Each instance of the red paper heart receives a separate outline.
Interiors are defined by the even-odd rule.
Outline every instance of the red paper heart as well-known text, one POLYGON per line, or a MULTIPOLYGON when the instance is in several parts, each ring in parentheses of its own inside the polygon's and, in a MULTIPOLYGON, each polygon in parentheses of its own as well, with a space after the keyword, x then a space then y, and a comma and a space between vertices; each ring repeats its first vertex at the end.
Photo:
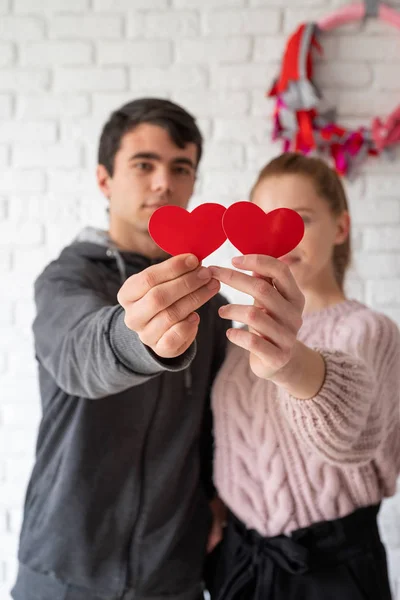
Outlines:
POLYGON ((299 244, 304 234, 304 222, 300 215, 291 209, 281 208, 265 213, 260 207, 250 202, 236 202, 226 210, 223 219, 223 226, 227 237, 238 250, 244 254, 263 254, 278 258, 290 252, 299 244))
POLYGON ((176 255, 186 253, 192 253, 201 261, 220 247, 226 241, 226 235, 222 226, 222 218, 226 210, 224 206, 214 203, 205 203, 195 208, 192 212, 176 206, 163 206, 156 210, 150 218, 149 227, 149 232, 152 238, 158 246, 171 255, 176 255))

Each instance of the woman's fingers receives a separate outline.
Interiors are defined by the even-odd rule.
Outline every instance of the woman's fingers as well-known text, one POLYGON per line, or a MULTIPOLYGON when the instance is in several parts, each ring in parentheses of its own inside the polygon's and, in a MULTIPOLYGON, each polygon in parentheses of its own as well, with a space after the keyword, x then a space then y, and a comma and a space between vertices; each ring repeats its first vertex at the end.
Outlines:
POLYGON ((260 335, 265 338, 277 347, 284 349, 290 349, 296 338, 297 331, 293 328, 289 328, 286 324, 285 326, 278 322, 266 313, 265 309, 253 305, 251 306, 230 304, 219 308, 219 313, 222 318, 228 319, 246 325, 260 335))
POLYGON ((248 351, 252 355, 256 356, 261 362, 263 366, 260 373, 256 373, 259 377, 267 378, 281 369, 290 360, 292 348, 281 348, 276 346, 271 342, 256 334, 242 329, 229 329, 227 335, 230 341, 240 347, 248 351))
POLYGON ((284 263, 272 257, 264 255, 255 254, 236 257, 232 260, 232 264, 239 269, 253 272, 259 276, 270 280, 280 293, 287 301, 292 303, 299 307, 303 310, 304 306, 304 296, 298 287, 289 267, 284 263))

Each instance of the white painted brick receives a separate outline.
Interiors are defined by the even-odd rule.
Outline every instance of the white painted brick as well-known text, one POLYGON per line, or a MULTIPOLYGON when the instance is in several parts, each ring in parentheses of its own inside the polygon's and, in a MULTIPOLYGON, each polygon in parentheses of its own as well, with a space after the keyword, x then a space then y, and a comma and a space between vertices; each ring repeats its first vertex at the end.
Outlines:
POLYGON ((8 211, 8 203, 6 198, 2 197, 0 197, 0 220, 4 220, 6 218, 8 211))
POLYGON ((251 109, 250 114, 253 116, 261 117, 265 120, 270 120, 273 114, 275 104, 274 99, 267 97, 268 87, 264 90, 257 89, 251 93, 251 109))
POLYGON ((92 62, 93 54, 91 44, 84 42, 55 41, 45 40, 47 41, 34 42, 21 46, 21 63, 23 66, 66 65, 87 65, 92 62))
POLYGON ((340 114, 355 116, 365 117, 364 124, 369 126, 374 116, 380 114, 384 116, 390 113, 398 103, 399 93, 394 91, 369 93, 359 90, 354 90, 350 91, 340 90, 335 94, 335 90, 329 90, 329 96, 327 93, 326 98, 336 106, 340 114))
MULTIPOLYGON (((100 93, 94 92, 92 95, 92 114, 94 118, 98 119, 99 124, 105 122, 109 117, 113 111, 118 109, 123 105, 133 100, 139 96, 139 94, 128 91, 118 93, 100 93)), ((157 90, 157 97, 166 97, 166 93, 161 93, 157 90)))
POLYGON ((46 90, 50 81, 50 75, 47 70, 39 69, 34 70, 30 69, 22 69, 13 67, 13 69, 2 69, 0 80, 0 91, 33 92, 46 90))
POLYGON ((1 14, 5 14, 10 11, 10 0, 0 0, 0 12, 1 14))
POLYGON ((0 42, 0 67, 2 67, 10 65, 14 61, 15 57, 15 56, 12 44, 5 42, 0 42))
POLYGON ((36 17, 19 17, 12 16, 8 17, 3 17, 0 21, 0 40, 8 40, 14 42, 43 39, 45 30, 43 19, 36 17))
MULTIPOLYGON (((23 353, 19 352, 17 353, 11 353, 9 358, 10 364, 10 373, 22 373, 34 376, 36 373, 36 367, 32 357, 31 352, 27 355, 23 353), (24 357, 23 361, 20 357, 24 357)), ((15 325, 22 329, 31 328, 35 315, 35 307, 33 302, 27 302, 23 300, 15 302, 15 325)), ((31 273, 36 277, 42 272, 46 265, 50 262, 48 258, 48 252, 41 253, 42 258, 30 259, 30 263, 32 266, 31 273)), ((24 273, 22 269, 20 273, 24 273)), ((26 263, 24 268, 27 268, 26 263)))
POLYGON ((65 68, 58 69, 55 73, 55 81, 54 86, 57 91, 65 91, 69 92, 80 91, 99 91, 122 90, 126 88, 126 72, 122 67, 98 68, 65 68))
POLYGON ((216 66, 212 68, 211 77, 211 84, 212 88, 216 88, 254 90, 254 88, 260 88, 261 93, 265 91, 269 85, 275 73, 275 68, 271 65, 265 65, 248 64, 244 65, 232 65, 216 66))
POLYGON ((96 143, 96 149, 101 131, 104 122, 97 117, 95 118, 91 118, 77 119, 63 122, 61 126, 61 140, 64 142, 78 142, 83 140, 87 143, 96 143))
POLYGON ((217 141, 237 141, 245 143, 264 143, 270 136, 270 123, 266 122, 264 127, 258 118, 249 117, 247 118, 225 119, 216 118, 214 125, 214 139, 217 141))
POLYGON ((245 6, 246 0, 172 0, 174 7, 181 8, 213 8, 211 9, 219 8, 240 7, 245 6))
POLYGON ((342 36, 337 39, 337 55, 339 59, 355 61, 383 61, 398 60, 400 53, 400 41, 399 36, 392 37, 384 36, 374 36, 372 40, 366 36, 342 36))
MULTIPOLYGON (((374 87, 380 90, 387 90, 391 91, 396 90, 396 91, 400 90, 399 64, 398 63, 394 64, 379 64, 373 66, 374 72, 374 87)), ((393 105, 393 109, 396 108, 397 105, 393 105)), ((399 57, 400 55, 400 44, 399 46, 399 57)))
POLYGON ((89 5, 89 0, 68 0, 67 4, 65 0, 14 0, 14 11, 17 13, 26 14, 39 13, 39 14, 55 12, 65 12, 72 13, 85 11, 89 5))
POLYGON ((382 311, 383 312, 396 323, 400 328, 400 307, 389 307, 385 306, 382 311))
POLYGON ((146 69, 136 67, 130 68, 130 89, 134 92, 136 88, 152 90, 157 90, 159 86, 164 89, 179 89, 205 87, 207 81, 206 70, 195 66, 178 66, 174 65, 167 68, 150 67, 146 69))
POLYGON ((350 205, 352 220, 354 224, 387 224, 400 223, 400 200, 392 198, 378 198, 376 197, 353 200, 350 205))
MULTIPOLYGON (((21 455, 30 456, 32 453, 36 438, 36 433, 31 432, 31 430, 26 428, 19 429, 13 428, 3 429, 0 438, 0 453, 3 457, 4 455, 13 456, 21 455)), ((7 502, 11 505, 15 503, 17 505, 21 504, 22 493, 20 485, 17 489, 5 489, 0 487, 0 498, 7 498, 7 502)))
POLYGON ((239 91, 228 92, 197 89, 192 91, 187 91, 183 90, 177 93, 172 95, 171 99, 184 107, 196 117, 204 117, 208 116, 215 117, 224 117, 243 116, 248 112, 249 104, 249 100, 247 92, 239 91))
POLYGON ((257 145, 253 144, 246 144, 246 165, 248 169, 259 171, 271 160, 277 156, 281 153, 281 149, 279 144, 275 144, 271 145, 268 139, 268 143, 261 144, 257 145))
MULTIPOLYGON (((318 7, 322 6, 326 7, 329 3, 329 0, 296 0, 296 7, 302 6, 308 11, 310 7, 318 7)), ((272 7, 276 7, 287 8, 289 5, 287 0, 268 0, 268 6, 272 7)), ((249 0, 250 6, 258 7, 259 6, 265 6, 265 0, 249 0)))
MULTIPOLYGON (((3 572, 3 565, 5 560, 9 559, 9 557, 13 555, 15 556, 18 550, 18 539, 10 533, 5 533, 0 536, 0 556, 3 572)), ((4 582, 2 581, 0 591, 2 588, 4 595, 1 596, 2 600, 7 600, 11 597, 5 594, 10 593, 10 587, 4 582)), ((10 493, 9 491, 10 487, 6 485, 0 485, 0 493, 10 493)), ((16 492, 14 487, 13 492, 14 496, 16 492)))
MULTIPOLYGON (((14 457, 5 461, 6 480, 12 483, 14 482, 23 487, 25 492, 25 487, 31 473, 32 467, 31 461, 21 458, 14 457)), ((19 411, 23 413, 26 411, 31 412, 28 403, 20 404, 19 407, 19 411)), ((37 410, 35 420, 37 425, 39 414, 37 410)))
POLYGON ((141 41, 103 42, 98 42, 97 49, 97 62, 101 65, 141 65, 144 67, 148 65, 165 66, 171 63, 172 57, 172 44, 168 41, 141 41))
POLYGON ((393 277, 400 277, 400 253, 385 253, 379 254, 360 252, 356 252, 353 257, 354 268, 358 275, 364 279, 387 279, 393 277))
POLYGON ((236 169, 243 169, 244 165, 244 149, 243 145, 236 143, 214 143, 210 142, 205 144, 204 153, 204 157, 202 160, 202 170, 215 169, 219 170, 236 169))
POLYGON ((241 10, 217 10, 207 13, 205 17, 204 29, 206 34, 221 35, 225 36, 247 34, 271 34, 278 33, 280 26, 280 11, 267 9, 247 9, 241 10))
POLYGON ((14 166, 18 167, 51 167, 70 168, 79 167, 81 164, 82 151, 79 146, 72 144, 57 144, 44 146, 34 145, 17 145, 13 147, 12 161, 14 166))
POLYGON ((83 16, 56 16, 48 21, 49 30, 49 37, 53 39, 110 39, 119 39, 122 35, 122 20, 120 16, 112 15, 103 16, 87 14, 83 16))
POLYGON ((0 94, 0 119, 3 118, 8 118, 11 116, 12 110, 12 99, 11 95, 4 94, 0 94))
POLYGON ((0 123, 0 142, 25 142, 34 141, 39 143, 42 142, 54 142, 56 138, 56 126, 54 122, 37 121, 27 122, 6 121, 0 123))
POLYGON ((366 191, 369 197, 376 201, 377 197, 382 197, 387 196, 395 198, 399 198, 400 180, 400 174, 394 174, 389 177, 386 175, 377 174, 371 175, 367 174, 365 177, 366 185, 366 191))
POLYGON ((345 292, 348 297, 359 301, 360 302, 365 302, 365 283, 361 280, 348 277, 345 281, 345 292))
POLYGON ((23 513, 22 509, 12 508, 8 508, 7 513, 8 531, 11 533, 19 533, 22 525, 23 513))
POLYGON ((93 10, 100 12, 120 12, 131 11, 134 6, 135 10, 145 9, 147 10, 158 9, 162 9, 166 8, 168 4, 168 0, 134 0, 134 5, 131 0, 93 0, 93 10))
POLYGON ((50 194, 56 194, 60 193, 64 194, 71 193, 81 195, 97 189, 95 178, 95 174, 82 170, 75 169, 70 171, 58 170, 48 170, 48 186, 50 194))
POLYGON ((5 326, 10 324, 14 319, 13 303, 11 300, 2 298, 0 301, 0 307, 1 311, 0 318, 0 324, 5 326))
POLYGON ((36 170, 24 170, 18 171, 14 168, 9 170, 3 170, 0 179, 0 193, 42 192, 45 187, 45 178, 43 172, 36 170))
POLYGON ((238 172, 209 170, 202 175, 204 189, 212 193, 214 198, 218 198, 219 195, 232 198, 232 202, 248 196, 249 189, 254 182, 255 177, 254 172, 246 172, 242 170, 238 172))
POLYGON ((269 36, 256 37, 254 41, 254 46, 253 61, 264 63, 272 62, 280 64, 287 40, 287 36, 279 35, 269 36))
MULTIPOLYGON (((200 32, 200 24, 199 15, 193 11, 171 12, 173 11, 147 13, 144 15, 142 35, 147 38, 161 38, 178 39, 188 37, 197 36, 200 32)), ((128 23, 128 37, 137 35, 136 15, 132 15, 128 23)))
POLYGON ((349 62, 343 63, 333 62, 328 62, 315 71, 315 80, 318 86, 327 88, 331 87, 348 89, 368 86, 372 80, 372 71, 369 65, 349 62))
MULTIPOLYGON (((296 3, 293 2, 284 12, 283 27, 285 33, 289 35, 293 33, 298 27, 302 23, 306 20, 309 22, 315 22, 327 15, 327 11, 326 7, 308 8, 306 10, 303 8, 299 8, 296 0, 296 3), (296 8, 292 8, 292 6, 296 6, 296 8)), ((345 31, 346 27, 341 27, 341 32, 345 31)))
POLYGON ((374 306, 394 305, 399 304, 400 294, 400 279, 393 279, 389 280, 379 279, 380 280, 367 281, 367 302, 374 306))
MULTIPOLYGON (((11 252, 7 249, 0 249, 0 270, 3 274, 11 269, 11 252)), ((7 316, 7 322, 8 320, 8 314, 7 316)))
POLYGON ((242 37, 230 37, 232 38, 208 39, 179 39, 176 43, 176 60, 180 63, 189 64, 206 62, 213 63, 223 63, 227 62, 232 63, 245 61, 250 57, 251 47, 250 39, 242 37))
POLYGON ((80 117, 86 115, 89 109, 89 100, 87 95, 81 94, 71 94, 67 93, 60 95, 47 94, 23 95, 19 95, 17 99, 16 116, 21 119, 28 118, 35 118, 39 119, 46 118, 50 118, 80 117))
MULTIPOLYGON (((72 219, 74 221, 79 220, 81 200, 70 193, 56 193, 58 194, 40 195, 33 195, 13 196, 9 197, 8 213, 10 221, 19 223, 24 221, 53 223, 56 222, 65 222, 72 219)), ((14 266, 17 271, 24 268, 25 260, 25 251, 21 250, 17 250, 14 254, 14 266)))
MULTIPOLYGON (((0 165, 1 167, 8 166, 9 160, 9 150, 8 146, 4 145, 3 145, 1 146, 0 147, 0 165)), ((0 204, 0 219, 1 217, 1 202, 0 204)))
POLYGON ((364 231, 364 246, 365 250, 370 251, 386 252, 391 251, 400 251, 400 226, 387 226, 385 227, 366 227, 364 231))
POLYGON ((40 244, 43 240, 43 228, 38 224, 27 223, 16 226, 9 222, 0 222, 0 245, 5 246, 13 245, 18 246, 31 246, 40 244))

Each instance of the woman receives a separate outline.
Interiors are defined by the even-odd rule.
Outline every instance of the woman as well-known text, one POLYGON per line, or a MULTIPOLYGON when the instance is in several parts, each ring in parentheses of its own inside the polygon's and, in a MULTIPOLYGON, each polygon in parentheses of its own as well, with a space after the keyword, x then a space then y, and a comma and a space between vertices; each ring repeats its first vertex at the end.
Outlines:
POLYGON ((213 596, 219 599, 302 600, 390 599, 385 551, 380 539, 376 519, 382 498, 394 495, 400 461, 399 383, 400 361, 400 335, 395 323, 360 303, 346 298, 342 283, 350 260, 350 221, 344 189, 336 173, 319 159, 288 153, 273 160, 261 171, 250 198, 266 212, 281 207, 292 208, 304 218, 305 234, 299 246, 280 260, 258 255, 248 255, 231 261, 239 270, 212 267, 213 276, 237 290, 252 295, 254 306, 231 305, 221 308, 220 316, 245 324, 246 328, 229 330, 230 350, 213 389, 215 439, 215 484, 229 512, 213 596))

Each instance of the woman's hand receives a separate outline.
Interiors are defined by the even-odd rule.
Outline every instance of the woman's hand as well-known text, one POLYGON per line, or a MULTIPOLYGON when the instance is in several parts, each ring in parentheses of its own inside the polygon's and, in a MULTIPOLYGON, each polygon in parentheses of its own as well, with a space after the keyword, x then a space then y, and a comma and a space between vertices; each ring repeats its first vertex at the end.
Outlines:
POLYGON ((213 277, 237 290, 248 294, 254 298, 254 306, 249 306, 233 304, 222 307, 219 312, 221 317, 248 325, 248 329, 229 329, 227 335, 232 342, 250 352, 250 367, 259 378, 272 379, 291 361, 299 330, 302 324, 302 316, 305 300, 288 266, 284 263, 271 257, 262 255, 247 255, 232 260, 233 265, 244 271, 253 271, 253 276, 230 269, 211 266, 213 277))

